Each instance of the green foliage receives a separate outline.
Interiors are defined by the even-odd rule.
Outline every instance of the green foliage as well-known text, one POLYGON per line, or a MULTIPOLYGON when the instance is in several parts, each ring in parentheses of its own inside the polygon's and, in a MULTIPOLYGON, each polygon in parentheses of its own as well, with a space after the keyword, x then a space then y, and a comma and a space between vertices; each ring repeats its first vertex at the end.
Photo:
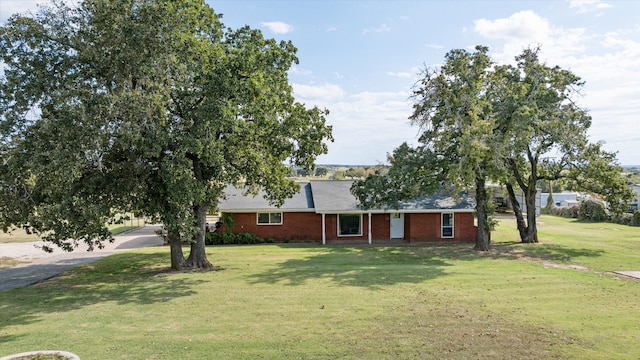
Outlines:
POLYGON ((207 233, 205 239, 206 245, 224 245, 247 244, 252 244, 273 243, 276 241, 271 238, 263 238, 256 235, 252 233, 240 233, 236 234, 227 232, 224 233, 215 232, 211 233, 207 233))
POLYGON ((191 250, 190 264, 204 264, 204 216, 212 206, 214 210, 226 184, 244 181, 250 194, 264 188, 270 201, 278 205, 299 189, 287 176, 289 165, 311 171, 316 156, 327 152, 325 141, 332 140, 331 127, 325 124, 326 109, 308 108, 294 100, 287 72, 298 61, 293 43, 266 38, 259 30, 248 28, 226 29, 217 14, 203 1, 166 1, 116 0, 112 1, 86 1, 71 9, 63 1, 41 9, 34 17, 12 16, 0 29, 0 57, 5 65, 0 85, 0 224, 4 228, 14 224, 27 225, 56 245, 71 249, 74 241, 83 241, 98 247, 111 236, 104 226, 118 212, 133 210, 163 224, 179 247, 180 237, 196 240, 191 250))
POLYGON ((235 226, 235 222, 236 220, 233 214, 223 212, 220 217, 220 221, 224 224, 227 233, 233 233, 233 230, 235 226))
POLYGON ((487 178, 495 171, 493 145, 493 122, 491 105, 486 95, 489 84, 491 61, 487 54, 489 48, 478 45, 473 53, 460 49, 453 49, 445 55, 445 64, 439 69, 425 69, 421 80, 415 83, 413 113, 410 117, 412 124, 421 127, 419 141, 421 145, 413 148, 404 143, 388 156, 391 166, 386 174, 380 172, 353 183, 352 192, 365 208, 390 206, 397 207, 399 202, 420 195, 430 194, 444 187, 457 193, 472 186, 476 191, 476 213, 479 228, 476 245, 478 250, 489 250, 488 232, 491 227, 487 210, 488 201, 485 185, 487 178))
POLYGON ((610 221, 617 224, 624 225, 636 226, 640 226, 640 225, 633 225, 634 215, 635 214, 623 213, 621 214, 612 214, 610 218, 610 221))
POLYGON ((578 211, 578 219, 587 221, 598 222, 607 221, 608 217, 603 205, 599 202, 594 200, 585 200, 580 203, 578 211))
POLYGON ((558 216, 568 218, 578 218, 578 212, 581 206, 577 205, 573 205, 575 206, 567 207, 553 207, 545 209, 545 214, 548 215, 558 216))
POLYGON ((439 176, 441 173, 437 170, 435 154, 425 147, 417 147, 413 148, 404 143, 395 149, 388 159, 391 165, 388 169, 384 168, 379 169, 373 174, 369 174, 366 178, 357 180, 353 183, 351 191, 365 209, 374 208, 383 208, 388 207, 398 209, 400 201, 412 199, 420 196, 432 194, 440 188, 439 176))
POLYGON ((328 172, 327 168, 323 167, 317 167, 315 171, 315 176, 320 176, 318 177, 326 176, 328 172))
POLYGON ((632 220, 629 223, 629 225, 634 226, 640 226, 640 211, 635 211, 633 214, 632 220))

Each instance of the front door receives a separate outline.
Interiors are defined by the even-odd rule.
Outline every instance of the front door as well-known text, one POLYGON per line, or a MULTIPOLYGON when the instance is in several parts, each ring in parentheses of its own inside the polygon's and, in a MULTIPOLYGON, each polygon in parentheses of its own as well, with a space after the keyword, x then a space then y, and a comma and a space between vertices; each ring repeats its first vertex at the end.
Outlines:
POLYGON ((390 239, 404 239, 404 213, 392 213, 390 223, 390 239))

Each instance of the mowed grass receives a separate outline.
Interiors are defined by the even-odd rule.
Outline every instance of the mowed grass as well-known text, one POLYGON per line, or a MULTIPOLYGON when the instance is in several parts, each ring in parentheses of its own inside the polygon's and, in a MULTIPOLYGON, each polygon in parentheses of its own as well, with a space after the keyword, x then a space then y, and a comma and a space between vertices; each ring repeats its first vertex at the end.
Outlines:
POLYGON ((218 271, 173 273, 167 271, 168 248, 162 247, 115 254, 92 264, 78 267, 62 276, 35 286, 0 293, 0 355, 38 349, 56 349, 74 352, 84 359, 381 359, 638 359, 640 355, 640 282, 611 274, 614 270, 640 270, 640 229, 610 224, 591 224, 544 216, 540 220, 540 244, 519 244, 512 220, 504 220, 493 234, 494 250, 483 254, 473 252, 471 244, 404 246, 343 246, 277 245, 208 247, 208 258, 223 269, 218 271))

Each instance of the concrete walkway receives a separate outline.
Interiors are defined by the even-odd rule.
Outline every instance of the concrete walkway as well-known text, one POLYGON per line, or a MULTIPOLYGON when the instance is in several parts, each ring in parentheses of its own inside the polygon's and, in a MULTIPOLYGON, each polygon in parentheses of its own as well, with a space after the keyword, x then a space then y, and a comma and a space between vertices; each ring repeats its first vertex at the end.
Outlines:
POLYGON ((57 248, 51 253, 46 253, 38 248, 42 242, 0 244, 0 258, 7 257, 30 262, 30 263, 0 270, 0 292, 37 283, 56 276, 62 273, 71 267, 92 262, 116 252, 151 246, 163 246, 163 240, 154 232, 162 227, 158 225, 147 225, 116 236, 114 242, 105 244, 105 249, 96 249, 92 252, 86 251, 87 246, 82 244, 71 253, 67 253, 57 248))
POLYGON ((615 271, 614 273, 637 279, 640 279, 640 271, 615 271))

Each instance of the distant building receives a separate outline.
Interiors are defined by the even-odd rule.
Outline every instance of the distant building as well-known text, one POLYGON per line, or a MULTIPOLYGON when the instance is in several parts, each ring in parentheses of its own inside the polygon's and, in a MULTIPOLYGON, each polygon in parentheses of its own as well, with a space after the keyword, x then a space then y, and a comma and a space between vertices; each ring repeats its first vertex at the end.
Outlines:
MULTIPOLYGON (((572 206, 577 204, 581 198, 581 194, 577 192, 561 192, 559 193, 553 193, 552 196, 555 206, 559 207, 568 206, 572 206), (561 202, 566 201, 564 205, 561 202), (565 205, 569 203, 574 205, 565 205)), ((550 193, 541 193, 541 203, 544 208, 547 204, 550 193)))

